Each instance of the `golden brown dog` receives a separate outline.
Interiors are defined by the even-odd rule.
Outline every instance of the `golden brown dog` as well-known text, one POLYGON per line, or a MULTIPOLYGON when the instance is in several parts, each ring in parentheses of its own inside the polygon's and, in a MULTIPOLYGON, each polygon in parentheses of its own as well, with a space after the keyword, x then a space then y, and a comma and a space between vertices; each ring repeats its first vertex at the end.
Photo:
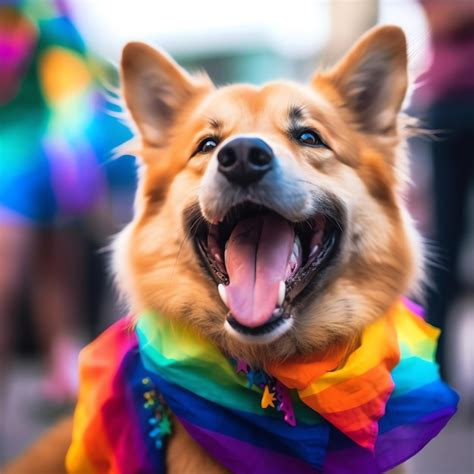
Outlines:
MULTIPOLYGON (((405 294, 415 287, 420 277, 420 244, 402 201, 407 177, 407 164, 403 149, 404 130, 398 114, 407 86, 406 42, 402 31, 395 27, 380 27, 367 34, 332 71, 316 74, 306 87, 288 82, 273 82, 261 87, 239 84, 216 89, 206 76, 191 77, 164 54, 140 43, 127 44, 122 59, 122 78, 125 101, 141 138, 138 152, 142 159, 135 219, 118 238, 115 257, 117 280, 134 313, 152 307, 173 318, 183 319, 227 352, 256 364, 329 350, 336 341, 355 339, 363 327, 385 312, 399 294, 405 294), (261 239, 267 239, 267 228, 271 228, 273 245, 279 245, 285 260, 269 270, 263 263, 253 276, 250 269, 235 269, 234 254, 249 257, 229 235, 236 224, 256 216, 247 226, 262 226, 261 239), (270 334, 261 335, 258 329, 277 305, 280 279, 286 282, 284 305, 293 316, 270 334), (250 171, 240 169, 242 163, 225 164, 239 153, 256 154, 250 171), (327 256, 301 279, 300 273, 325 249, 327 256), (303 253, 302 261, 288 262, 288 253, 303 253), (229 307, 236 320, 234 326, 225 323, 229 307), (231 271, 231 280, 219 297, 218 285, 227 283, 231 271), (267 223, 257 217, 270 213, 267 223), (285 227, 286 222, 294 224, 294 231, 285 227), (320 247, 309 259, 315 245, 320 247)), ((271 248, 254 257, 263 260, 271 248)))
MULTIPOLYGON (((357 346, 362 329, 387 311, 399 296, 417 290, 422 271, 420 241, 402 200, 407 181, 407 159, 404 152, 405 127, 399 111, 407 89, 407 57, 405 36, 398 27, 386 26, 369 31, 332 70, 316 73, 308 85, 279 81, 260 86, 234 85, 218 88, 204 75, 191 76, 163 53, 141 43, 130 43, 124 49, 121 67, 123 95, 137 132, 136 153, 141 161, 135 217, 115 241, 114 264, 118 285, 135 315, 150 307, 169 317, 181 320, 214 342, 225 353, 262 368, 273 362, 329 353, 335 347, 344 342, 350 352, 357 346)), ((169 472, 224 472, 178 426, 167 451, 169 472)))

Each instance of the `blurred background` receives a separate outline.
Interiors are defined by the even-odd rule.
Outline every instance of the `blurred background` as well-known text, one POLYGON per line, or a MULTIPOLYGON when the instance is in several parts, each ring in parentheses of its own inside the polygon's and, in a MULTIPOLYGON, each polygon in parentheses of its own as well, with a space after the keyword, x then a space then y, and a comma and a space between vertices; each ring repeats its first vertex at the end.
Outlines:
POLYGON ((426 305, 429 320, 444 330, 438 354, 444 376, 461 394, 461 409, 446 430, 408 464, 411 473, 474 473, 474 349, 474 0, 317 0, 216 2, 211 0, 162 2, 141 0, 0 0, 0 465, 17 454, 63 414, 71 411, 77 387, 76 358, 81 347, 122 314, 107 271, 107 247, 111 238, 131 218, 136 166, 131 156, 114 157, 114 149, 132 136, 121 120, 116 96, 117 78, 116 66, 122 46, 129 40, 142 40, 163 47, 188 69, 205 69, 217 84, 241 81, 259 83, 279 77, 306 81, 318 65, 332 65, 364 31, 376 24, 390 23, 402 26, 408 36, 412 87, 404 110, 420 119, 423 128, 437 132, 433 136, 414 139, 409 144, 413 183, 408 197, 413 214, 427 242, 430 259, 426 305))

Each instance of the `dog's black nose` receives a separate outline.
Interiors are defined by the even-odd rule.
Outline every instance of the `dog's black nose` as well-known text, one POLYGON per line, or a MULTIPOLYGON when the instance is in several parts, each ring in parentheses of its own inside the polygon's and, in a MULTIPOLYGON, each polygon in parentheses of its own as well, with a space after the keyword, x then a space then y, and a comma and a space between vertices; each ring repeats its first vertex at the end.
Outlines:
POLYGON ((231 182, 243 186, 256 182, 262 178, 272 167, 273 157, 273 152, 269 145, 259 138, 251 137, 240 137, 232 140, 225 145, 219 152, 217 156, 218 164, 218 170, 231 182))

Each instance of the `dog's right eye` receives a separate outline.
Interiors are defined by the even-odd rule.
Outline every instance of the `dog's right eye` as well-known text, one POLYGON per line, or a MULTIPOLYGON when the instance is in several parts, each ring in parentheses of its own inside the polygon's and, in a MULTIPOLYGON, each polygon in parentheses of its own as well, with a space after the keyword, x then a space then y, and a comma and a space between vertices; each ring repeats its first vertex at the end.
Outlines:
POLYGON ((208 153, 214 149, 218 146, 218 143, 216 139, 207 137, 203 140, 200 143, 197 148, 195 153, 208 153))

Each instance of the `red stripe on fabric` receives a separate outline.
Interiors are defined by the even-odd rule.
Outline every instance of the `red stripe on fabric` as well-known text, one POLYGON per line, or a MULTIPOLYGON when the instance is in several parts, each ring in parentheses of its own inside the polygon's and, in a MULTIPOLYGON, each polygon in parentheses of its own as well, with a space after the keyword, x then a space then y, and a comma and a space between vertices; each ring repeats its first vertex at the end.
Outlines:
POLYGON ((84 384, 79 395, 79 402, 84 410, 90 417, 83 434, 77 433, 83 440, 76 440, 83 443, 89 461, 95 468, 97 474, 122 474, 115 462, 115 453, 112 448, 101 409, 107 399, 111 397, 113 380, 116 372, 116 368, 130 348, 137 344, 136 336, 130 329, 130 319, 125 319, 116 323, 83 350, 80 357, 80 378, 84 384))

